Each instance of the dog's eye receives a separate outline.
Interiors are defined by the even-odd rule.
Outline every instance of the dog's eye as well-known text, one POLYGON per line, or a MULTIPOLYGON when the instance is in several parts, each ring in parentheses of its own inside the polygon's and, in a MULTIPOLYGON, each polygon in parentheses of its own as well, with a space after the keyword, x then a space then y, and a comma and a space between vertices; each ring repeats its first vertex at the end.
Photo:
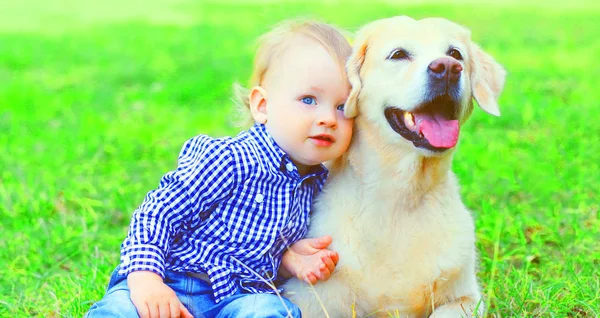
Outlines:
POLYGON ((395 49, 397 50, 392 51, 388 57, 387 59, 396 60, 400 60, 407 59, 410 57, 408 52, 406 50, 402 49, 395 49))
POLYGON ((463 60, 463 58, 460 52, 456 49, 453 48, 449 50, 447 54, 448 55, 452 57, 457 60, 463 60))

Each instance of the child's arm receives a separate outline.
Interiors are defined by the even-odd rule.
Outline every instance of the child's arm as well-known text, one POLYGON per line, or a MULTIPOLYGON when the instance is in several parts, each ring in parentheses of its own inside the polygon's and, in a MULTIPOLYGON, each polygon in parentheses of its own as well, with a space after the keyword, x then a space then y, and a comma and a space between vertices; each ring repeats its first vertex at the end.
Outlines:
POLYGON ((180 301, 174 291, 164 283, 161 276, 151 271, 136 271, 130 273, 127 277, 127 281, 130 292, 130 298, 137 310, 140 317, 173 317, 194 318, 191 314, 180 301))
POLYGON ((200 211, 209 211, 213 205, 227 198, 241 178, 235 159, 227 143, 222 141, 203 136, 198 136, 187 141, 179 154, 177 169, 167 173, 162 177, 158 188, 149 192, 142 203, 133 214, 128 234, 121 246, 121 261, 119 274, 126 275, 134 271, 151 271, 163 277, 166 263, 166 256, 174 243, 174 239, 181 230, 185 230, 185 225, 198 221, 200 211))
POLYGON ((339 257, 337 253, 326 249, 331 243, 332 239, 329 235, 318 238, 312 238, 300 240, 289 247, 283 256, 279 272, 284 278, 295 277, 313 285, 319 281, 326 281, 331 275, 338 261, 339 257))
POLYGON ((144 201, 134 213, 128 234, 121 247, 121 261, 119 274, 127 276, 127 281, 131 292, 130 296, 141 317, 169 317, 172 312, 178 310, 185 316, 188 311, 180 308, 180 303, 172 289, 163 282, 167 261, 166 257, 174 243, 174 239, 180 231, 185 230, 185 226, 198 217, 198 211, 209 211, 211 206, 227 197, 240 178, 232 155, 226 143, 204 136, 198 136, 186 142, 179 156, 177 170, 166 173, 161 179, 158 189, 149 192, 144 201))

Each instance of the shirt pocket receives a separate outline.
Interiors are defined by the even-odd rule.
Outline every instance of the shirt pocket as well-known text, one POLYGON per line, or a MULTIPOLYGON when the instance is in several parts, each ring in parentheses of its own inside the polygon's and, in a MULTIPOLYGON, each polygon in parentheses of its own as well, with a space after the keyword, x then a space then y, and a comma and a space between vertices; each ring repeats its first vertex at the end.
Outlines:
POLYGON ((236 244, 238 248, 251 250, 254 252, 266 253, 273 244, 283 226, 287 207, 284 200, 273 195, 268 190, 245 185, 234 191, 232 198, 221 212, 221 220, 226 227, 230 241, 236 244))

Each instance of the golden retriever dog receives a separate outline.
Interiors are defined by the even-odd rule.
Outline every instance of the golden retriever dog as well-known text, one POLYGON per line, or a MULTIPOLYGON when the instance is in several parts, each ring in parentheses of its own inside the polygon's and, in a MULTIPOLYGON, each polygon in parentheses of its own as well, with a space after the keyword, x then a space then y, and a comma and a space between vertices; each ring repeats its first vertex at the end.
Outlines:
POLYGON ((461 200, 457 178, 451 170, 451 162, 461 127, 473 111, 473 98, 486 113, 500 115, 497 100, 504 84, 505 72, 499 64, 470 40, 470 32, 463 27, 441 18, 414 19, 401 16, 371 22, 358 31, 353 52, 347 63, 347 70, 352 89, 345 108, 346 116, 355 117, 355 131, 351 145, 344 157, 334 162, 325 188, 315 203, 309 237, 332 235, 331 249, 339 253, 339 262, 330 279, 312 286, 293 278, 284 285, 285 296, 298 305, 306 318, 383 316, 388 317, 463 317, 483 315, 484 306, 476 276, 477 261, 473 218, 461 200))

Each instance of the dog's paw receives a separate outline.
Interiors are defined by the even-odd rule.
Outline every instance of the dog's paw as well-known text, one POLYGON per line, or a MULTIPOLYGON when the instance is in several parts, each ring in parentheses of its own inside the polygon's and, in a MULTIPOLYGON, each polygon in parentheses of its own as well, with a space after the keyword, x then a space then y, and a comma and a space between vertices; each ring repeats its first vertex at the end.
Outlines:
POLYGON ((428 318, 460 318, 477 317, 481 316, 476 312, 475 313, 475 308, 468 308, 469 306, 465 306, 465 304, 461 304, 451 303, 453 304, 448 304, 438 307, 428 318))

